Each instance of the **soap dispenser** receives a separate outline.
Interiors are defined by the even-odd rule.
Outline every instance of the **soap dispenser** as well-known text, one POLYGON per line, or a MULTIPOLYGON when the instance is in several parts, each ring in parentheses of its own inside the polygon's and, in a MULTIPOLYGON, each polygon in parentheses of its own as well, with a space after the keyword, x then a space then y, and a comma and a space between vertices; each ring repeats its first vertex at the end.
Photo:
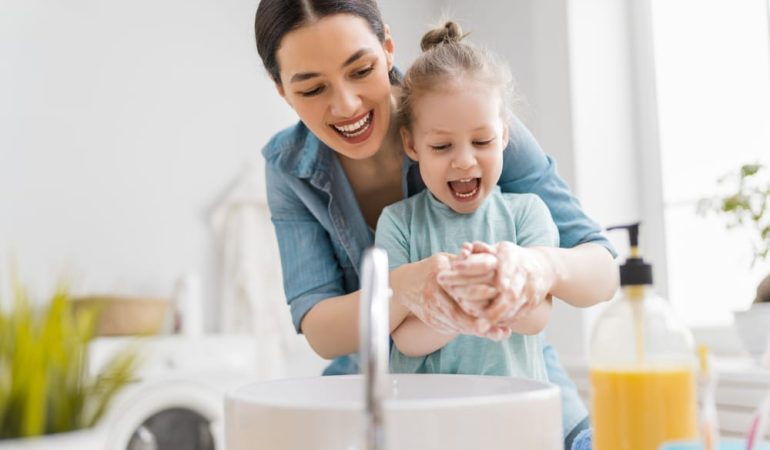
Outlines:
POLYGON ((657 450, 664 441, 693 439, 697 437, 696 358, 692 336, 689 330, 678 318, 668 302, 653 292, 652 266, 643 260, 638 250, 639 223, 608 228, 608 230, 625 229, 630 237, 630 255, 620 267, 620 291, 596 321, 591 338, 589 360, 594 450, 657 450))

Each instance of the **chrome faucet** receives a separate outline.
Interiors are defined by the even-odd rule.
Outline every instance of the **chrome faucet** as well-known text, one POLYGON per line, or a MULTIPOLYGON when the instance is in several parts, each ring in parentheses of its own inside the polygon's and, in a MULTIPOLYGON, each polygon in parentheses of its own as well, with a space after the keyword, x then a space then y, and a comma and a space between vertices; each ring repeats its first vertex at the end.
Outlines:
POLYGON ((389 306, 390 290, 388 286, 389 273, 387 251, 377 247, 371 247, 366 250, 362 259, 361 272, 361 288, 359 308, 359 341, 360 365, 364 378, 365 390, 366 434, 366 450, 385 450, 384 428, 384 409, 383 402, 387 388, 387 378, 389 358, 389 306))

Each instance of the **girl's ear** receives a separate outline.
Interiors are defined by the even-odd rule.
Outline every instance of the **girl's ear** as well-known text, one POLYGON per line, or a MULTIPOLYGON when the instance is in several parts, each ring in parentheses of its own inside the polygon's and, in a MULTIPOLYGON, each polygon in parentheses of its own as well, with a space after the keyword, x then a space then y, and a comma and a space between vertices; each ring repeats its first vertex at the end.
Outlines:
POLYGON ((400 133, 403 147, 408 157, 414 161, 419 161, 418 154, 414 146, 414 141, 412 135, 406 127, 400 127, 400 133))
POLYGON ((508 146, 509 138, 509 127, 507 121, 503 121, 503 126, 502 143, 502 147, 503 149, 508 146))

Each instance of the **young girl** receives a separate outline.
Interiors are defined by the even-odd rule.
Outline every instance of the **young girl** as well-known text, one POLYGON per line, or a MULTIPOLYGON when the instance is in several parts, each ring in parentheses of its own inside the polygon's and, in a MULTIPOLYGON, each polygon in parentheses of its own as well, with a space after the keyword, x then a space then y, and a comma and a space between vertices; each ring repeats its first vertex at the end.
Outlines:
MULTIPOLYGON (((376 243, 387 250, 391 269, 443 252, 461 255, 460 259, 468 259, 472 249, 466 242, 477 241, 476 247, 490 246, 507 239, 521 246, 558 246, 558 231, 544 202, 535 194, 502 193, 497 185, 503 168, 503 150, 508 143, 509 94, 513 91, 510 72, 491 53, 460 42, 464 36, 458 24, 448 21, 445 26, 428 32, 422 39, 422 53, 405 75, 400 98, 399 120, 403 147, 407 155, 419 164, 421 176, 427 189, 416 195, 385 208, 377 224, 376 243)), ((394 345, 391 355, 392 372, 510 375, 547 380, 541 338, 537 335, 546 325, 551 309, 550 297, 529 308, 526 315, 513 323, 510 337, 501 342, 470 335, 440 333, 411 314, 392 333, 394 345)), ((459 300, 465 311, 477 314, 487 305, 459 300)))

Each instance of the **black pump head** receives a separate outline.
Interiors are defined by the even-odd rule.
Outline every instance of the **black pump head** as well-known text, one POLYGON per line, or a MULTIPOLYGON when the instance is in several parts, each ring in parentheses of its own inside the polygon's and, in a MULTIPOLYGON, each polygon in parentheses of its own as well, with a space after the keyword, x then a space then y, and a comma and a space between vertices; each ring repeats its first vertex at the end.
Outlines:
POLYGON ((632 224, 624 225, 619 225, 608 227, 606 231, 610 231, 618 229, 624 229, 628 230, 630 242, 631 247, 638 247, 638 243, 639 229, 641 222, 637 222, 632 224))
POLYGON ((638 245, 639 230, 640 222, 630 224, 607 227, 608 231, 619 229, 624 229, 628 231, 629 238, 632 251, 632 256, 626 259, 625 263, 620 266, 620 276, 621 286, 634 285, 651 285, 653 280, 652 275, 652 266, 644 261, 641 257, 637 256, 636 249, 638 245))

